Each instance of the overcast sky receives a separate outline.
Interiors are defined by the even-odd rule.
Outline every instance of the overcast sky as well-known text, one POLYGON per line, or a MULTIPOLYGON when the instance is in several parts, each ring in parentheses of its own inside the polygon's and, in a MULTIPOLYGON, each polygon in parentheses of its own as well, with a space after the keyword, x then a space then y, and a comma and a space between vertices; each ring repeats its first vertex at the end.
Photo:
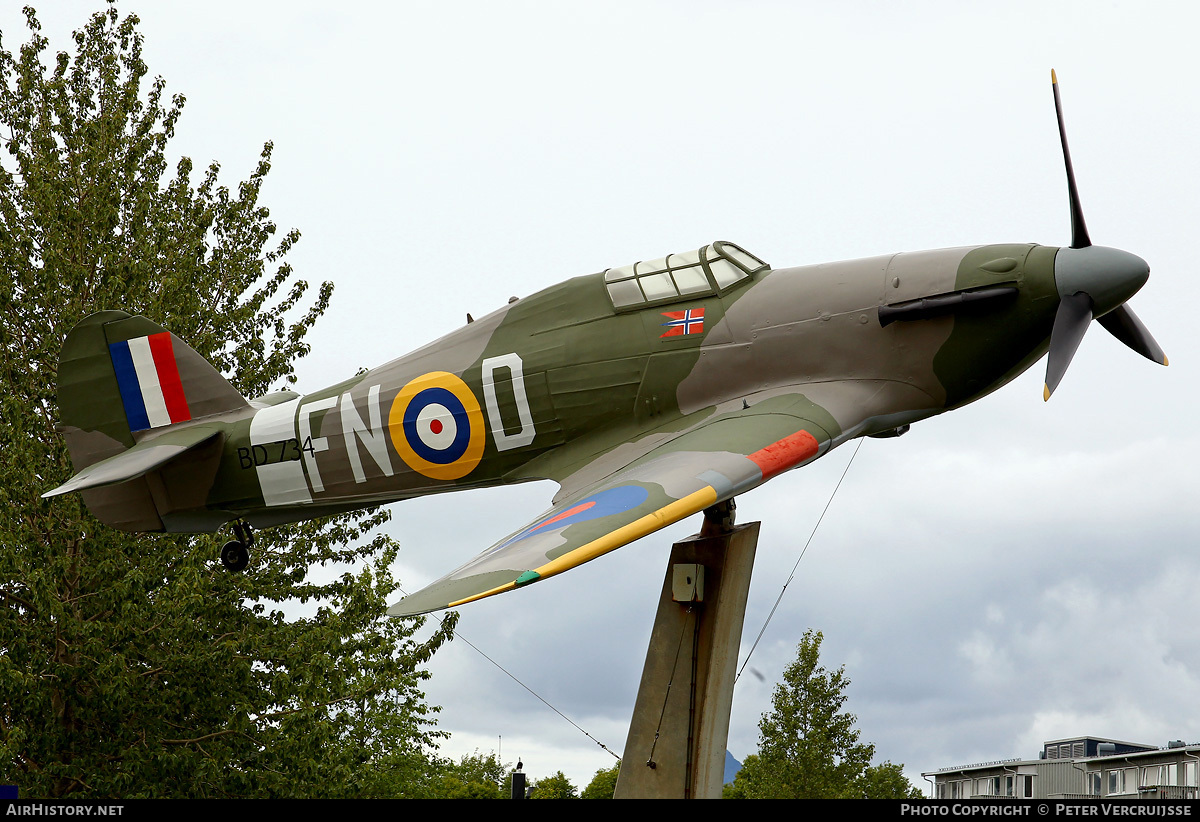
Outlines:
MULTIPOLYGON (((1194 3, 835 3, 771 2, 501 3, 209 2, 121 4, 141 16, 147 64, 188 100, 173 148, 202 164, 219 159, 228 185, 249 176, 264 139, 275 141, 275 162, 262 198, 281 227, 304 233, 290 260, 305 279, 336 283, 333 306, 311 337, 314 353, 299 366, 299 391, 312 391, 405 353, 506 302, 567 278, 728 238, 778 267, 929 248, 996 242, 1068 243, 1071 230, 1048 71, 1057 68, 1082 202, 1093 242, 1133 251, 1151 264, 1151 281, 1130 303, 1172 359, 1165 370, 1131 353, 1095 324, 1050 403, 1041 401, 1044 361, 1004 389, 962 410, 915 425, 904 438, 865 442, 750 664, 766 678, 742 677, 735 692, 729 747, 739 760, 755 750, 758 719, 805 629, 823 630, 826 665, 845 665, 862 736, 924 788, 921 770, 1036 754, 1044 740, 1086 734, 1164 745, 1169 739, 1200 741, 1200 626, 1198 622, 1196 367, 1198 100, 1194 3)), ((622 750, 670 544, 699 528, 695 517, 545 584, 463 607, 460 633, 616 752, 622 750)), ((613 759, 467 646, 456 641, 436 655, 427 696, 441 707, 449 754, 497 748, 537 778, 561 769, 580 787, 613 759)), ((457 566, 544 509, 555 486, 541 483, 397 503, 390 529, 403 546, 399 572, 411 592, 457 566)), ((854 448, 852 443, 737 500, 739 521, 763 521, 742 649, 744 657, 854 448)), ((100 2, 60 1, 40 11, 45 32, 58 47, 100 2)), ((0 8, 4 47, 27 39, 15 2, 0 8)))

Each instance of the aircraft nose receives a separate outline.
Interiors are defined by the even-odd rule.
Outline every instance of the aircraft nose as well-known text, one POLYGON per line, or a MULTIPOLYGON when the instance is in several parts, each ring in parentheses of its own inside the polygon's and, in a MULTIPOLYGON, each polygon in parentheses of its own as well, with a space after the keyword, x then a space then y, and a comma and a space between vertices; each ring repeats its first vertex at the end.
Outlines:
POLYGON ((1093 317, 1100 317, 1123 304, 1148 281, 1149 266, 1143 259, 1131 253, 1118 249, 1099 246, 1089 246, 1082 248, 1059 248, 1054 265, 1056 287, 1061 299, 1083 292, 1093 300, 1093 317))

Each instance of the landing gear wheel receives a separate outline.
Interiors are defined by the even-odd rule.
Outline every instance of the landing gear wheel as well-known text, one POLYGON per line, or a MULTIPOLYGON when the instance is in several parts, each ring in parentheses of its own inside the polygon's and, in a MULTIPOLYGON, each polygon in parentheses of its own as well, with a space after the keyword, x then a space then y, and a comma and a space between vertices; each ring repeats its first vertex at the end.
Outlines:
POLYGON ((226 543, 221 550, 221 560, 226 569, 232 572, 239 572, 243 570, 247 567, 249 560, 249 553, 244 543, 236 540, 233 540, 226 543))

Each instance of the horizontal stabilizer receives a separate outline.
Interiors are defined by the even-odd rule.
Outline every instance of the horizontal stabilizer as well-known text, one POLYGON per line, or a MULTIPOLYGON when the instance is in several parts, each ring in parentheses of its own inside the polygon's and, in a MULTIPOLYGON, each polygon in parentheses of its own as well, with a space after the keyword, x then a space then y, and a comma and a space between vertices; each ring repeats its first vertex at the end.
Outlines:
POLYGON ((151 440, 145 441, 117 455, 93 464, 78 473, 64 484, 42 495, 43 498, 119 483, 144 475, 162 466, 192 449, 202 445, 221 435, 220 431, 204 424, 180 430, 171 431, 151 440))

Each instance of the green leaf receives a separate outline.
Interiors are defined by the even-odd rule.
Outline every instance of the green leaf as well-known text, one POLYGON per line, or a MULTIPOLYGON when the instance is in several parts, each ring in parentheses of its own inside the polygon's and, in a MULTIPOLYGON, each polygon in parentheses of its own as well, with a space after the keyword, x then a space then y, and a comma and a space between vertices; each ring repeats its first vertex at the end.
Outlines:
POLYGON ((99 798, 399 795, 405 786, 377 778, 400 762, 416 782, 435 772, 436 708, 424 702, 424 663, 453 634, 454 614, 438 628, 384 617, 397 545, 375 530, 389 518, 387 512, 369 511, 257 533, 251 569, 235 576, 219 567, 217 536, 131 535, 104 528, 85 511, 77 494, 42 501, 39 495, 73 473, 56 425, 56 370, 64 332, 96 309, 119 308, 152 318, 188 341, 249 397, 294 380, 294 362, 309 351, 305 335, 330 304, 331 283, 312 288, 286 262, 300 232, 278 232, 259 196, 271 163, 270 141, 248 179, 231 186, 220 183, 221 166, 211 161, 197 184, 188 157, 170 169, 166 153, 186 100, 148 73, 136 16, 123 18, 111 4, 74 33, 73 48, 52 51, 32 10, 26 11, 30 38, 16 53, 0 48, 0 268, 0 368, 6 389, 0 397, 0 581, 0 771, 26 796, 99 798), (310 567, 330 562, 356 569, 329 583, 309 577, 310 567), (317 606, 313 617, 287 620, 283 608, 297 599, 317 606))

